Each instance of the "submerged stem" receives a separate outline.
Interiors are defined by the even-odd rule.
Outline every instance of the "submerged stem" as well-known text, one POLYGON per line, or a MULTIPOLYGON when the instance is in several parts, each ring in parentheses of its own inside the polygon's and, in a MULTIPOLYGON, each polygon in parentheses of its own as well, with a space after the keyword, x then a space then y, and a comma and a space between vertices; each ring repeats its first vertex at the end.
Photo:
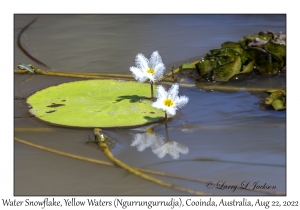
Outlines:
MULTIPOLYGON (((169 136, 167 122, 167 120, 165 120, 165 127, 166 137, 166 141, 170 141, 169 136)), ((167 114, 166 113, 166 115, 167 115, 167 114)))

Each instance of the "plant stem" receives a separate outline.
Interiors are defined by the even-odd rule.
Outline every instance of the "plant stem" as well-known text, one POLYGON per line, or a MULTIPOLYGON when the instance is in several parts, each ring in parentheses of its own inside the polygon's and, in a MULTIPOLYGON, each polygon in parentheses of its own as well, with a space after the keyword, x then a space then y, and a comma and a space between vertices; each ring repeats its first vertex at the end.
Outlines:
MULTIPOLYGON (((167 122, 167 120, 165 120, 165 127, 166 137, 167 141, 170 141, 169 136, 167 122)), ((167 115, 167 114, 166 113, 166 115, 167 115)))
POLYGON ((150 82, 151 86, 151 100, 154 101, 154 100, 153 91, 154 93, 153 88, 153 84, 154 83, 150 82))

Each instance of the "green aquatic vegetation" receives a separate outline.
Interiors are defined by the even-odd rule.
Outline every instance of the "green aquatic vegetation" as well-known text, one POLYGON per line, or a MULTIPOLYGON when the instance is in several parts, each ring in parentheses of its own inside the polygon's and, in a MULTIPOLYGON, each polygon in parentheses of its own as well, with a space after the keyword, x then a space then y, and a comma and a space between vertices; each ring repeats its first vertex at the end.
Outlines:
POLYGON ((266 91, 269 95, 266 99, 265 97, 264 103, 265 105, 270 106, 274 109, 277 110, 285 110, 286 108, 286 91, 282 89, 271 89, 266 91))
POLYGON ((128 81, 110 80, 87 80, 65 83, 43 89, 35 93, 27 98, 27 103, 31 106, 30 113, 42 120, 55 125, 79 127, 99 127, 103 128, 122 127, 129 127, 142 125, 156 122, 164 119, 165 115, 163 111, 152 107, 152 101, 148 100, 149 94, 149 86, 142 83, 128 81))
POLYGON ((183 63, 181 67, 182 70, 189 69, 194 69, 195 67, 195 65, 188 63, 183 63))
POLYGON ((234 61, 227 63, 223 65, 220 65, 218 66, 214 69, 212 78, 217 81, 223 81, 225 82, 232 77, 238 73, 239 73, 241 68, 242 64, 240 56, 237 56, 234 61))
MULTIPOLYGON (((209 51, 195 66, 197 71, 201 77, 207 80, 214 80, 220 82, 227 82, 233 78, 237 80, 240 76, 251 75, 253 70, 264 76, 274 75, 285 69, 286 61, 286 55, 285 34, 276 34, 270 31, 257 33, 251 36, 245 36, 237 42, 225 42, 222 44, 220 49, 214 49, 209 51), (237 57, 240 57, 240 61, 237 65, 237 57), (239 70, 236 66, 240 66, 239 70)), ((184 65, 182 65, 182 69, 184 69, 184 65)))

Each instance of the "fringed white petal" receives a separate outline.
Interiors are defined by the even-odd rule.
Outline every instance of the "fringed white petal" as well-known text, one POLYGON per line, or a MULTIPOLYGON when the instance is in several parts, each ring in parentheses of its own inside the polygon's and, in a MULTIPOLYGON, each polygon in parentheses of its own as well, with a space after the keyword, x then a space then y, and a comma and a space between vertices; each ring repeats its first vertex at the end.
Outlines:
POLYGON ((158 51, 154 51, 151 56, 149 62, 149 67, 153 69, 154 69, 154 68, 157 64, 162 63, 162 61, 161 56, 160 56, 158 51))
POLYGON ((167 92, 162 85, 159 85, 157 88, 157 98, 160 99, 162 98, 163 99, 167 98, 168 94, 167 92))
POLYGON ((179 90, 179 85, 176 83, 175 85, 174 83, 168 91, 168 98, 170 98, 174 101, 176 98, 178 94, 179 90))
POLYGON ((172 115, 176 115, 176 107, 174 106, 171 107, 165 106, 165 110, 167 114, 172 115))
POLYGON ((166 106, 164 104, 163 105, 164 99, 157 99, 157 101, 153 103, 152 102, 152 107, 159 109, 163 109, 162 110, 166 111, 166 106))
POLYGON ((140 54, 137 54, 135 61, 137 67, 143 71, 144 73, 148 68, 149 70, 149 64, 148 66, 149 61, 143 54, 139 53, 140 54))
POLYGON ((154 69, 155 73, 154 75, 155 81, 156 81, 162 78, 163 75, 165 70, 165 65, 162 63, 157 63, 159 64, 155 65, 154 69))
POLYGON ((147 80, 147 76, 141 71, 142 70, 138 68, 133 66, 134 67, 130 67, 130 71, 134 74, 133 75, 137 81, 138 80, 140 82, 145 82, 147 80))
POLYGON ((187 104, 189 100, 189 98, 185 96, 179 96, 181 97, 176 97, 175 101, 175 105, 178 109, 181 108, 187 104))

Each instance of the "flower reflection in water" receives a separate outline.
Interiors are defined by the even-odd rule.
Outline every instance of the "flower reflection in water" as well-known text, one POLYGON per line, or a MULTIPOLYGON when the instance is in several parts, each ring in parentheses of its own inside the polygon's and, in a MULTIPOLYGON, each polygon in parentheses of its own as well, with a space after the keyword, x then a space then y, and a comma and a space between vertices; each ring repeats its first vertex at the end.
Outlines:
POLYGON ((155 153, 159 158, 163 158, 168 152, 173 159, 178 159, 180 153, 185 154, 187 154, 189 151, 189 149, 185 146, 177 142, 168 140, 165 143, 158 147, 152 149, 153 153, 155 153))
POLYGON ((135 134, 131 146, 136 146, 138 151, 144 151, 147 147, 155 148, 160 145, 164 143, 164 140, 162 136, 156 133, 155 133, 153 128, 148 128, 150 129, 147 129, 146 133, 139 133, 135 134))
POLYGON ((146 148, 151 147, 153 153, 157 155, 160 158, 164 158, 166 154, 168 154, 174 159, 178 159, 180 154, 180 153, 185 154, 189 153, 189 149, 185 146, 177 142, 169 140, 168 136, 167 125, 166 128, 167 140, 162 136, 154 131, 153 127, 147 129, 145 133, 139 133, 135 134, 131 146, 136 146, 138 151, 144 151, 146 148))

